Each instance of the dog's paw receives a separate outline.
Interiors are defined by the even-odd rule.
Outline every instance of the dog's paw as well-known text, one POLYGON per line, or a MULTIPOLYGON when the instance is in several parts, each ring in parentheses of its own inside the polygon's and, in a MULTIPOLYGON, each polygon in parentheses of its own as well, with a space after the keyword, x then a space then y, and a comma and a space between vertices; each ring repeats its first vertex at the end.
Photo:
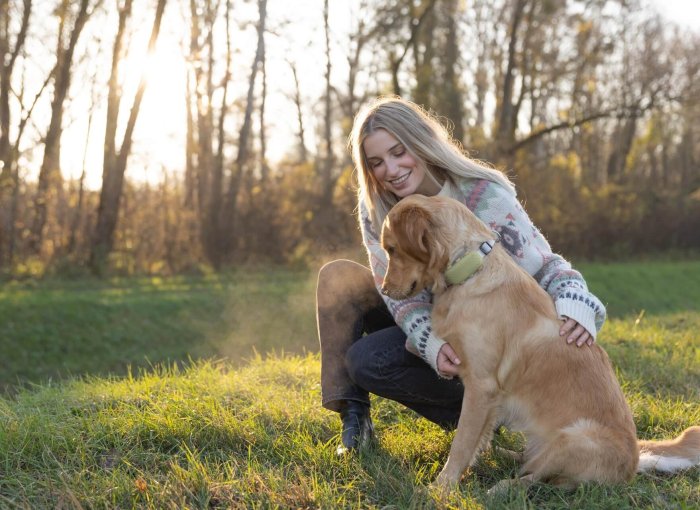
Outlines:
POLYGON ((487 493, 489 497, 502 496, 507 494, 512 490, 525 489, 533 483, 532 474, 518 479, 506 479, 502 480, 489 489, 487 493))
POLYGON ((487 492, 488 496, 493 497, 499 496, 506 495, 509 491, 518 486, 518 481, 514 479, 505 479, 500 481, 490 488, 487 492))
POLYGON ((443 472, 441 472, 438 476, 432 483, 430 486, 431 490, 432 491, 443 496, 450 494, 453 490, 457 488, 459 481, 460 480, 450 477, 443 472))
POLYGON ((444 502, 448 500, 453 491, 455 487, 451 485, 445 485, 440 483, 436 480, 431 483, 428 487, 429 493, 435 500, 444 502))

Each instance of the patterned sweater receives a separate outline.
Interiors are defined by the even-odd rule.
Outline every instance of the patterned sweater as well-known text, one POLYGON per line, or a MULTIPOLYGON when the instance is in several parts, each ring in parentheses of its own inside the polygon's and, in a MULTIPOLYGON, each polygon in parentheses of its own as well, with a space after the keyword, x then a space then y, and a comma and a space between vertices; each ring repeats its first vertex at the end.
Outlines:
MULTIPOLYGON (((454 183, 446 182, 439 194, 449 196, 462 202, 482 221, 493 230, 500 233, 503 246, 517 263, 538 281, 539 285, 548 292, 554 301, 559 318, 569 317, 581 324, 594 338, 604 323, 607 310, 597 297, 590 293, 581 274, 572 268, 570 263, 552 251, 547 241, 534 225, 515 196, 498 184, 487 180, 462 178, 456 177, 454 183)), ((426 288, 416 296, 403 300, 396 300, 383 296, 389 310, 396 322, 407 335, 406 348, 419 356, 437 371, 437 354, 445 342, 432 333, 431 323, 432 295, 426 288)), ((362 200, 359 205, 361 230, 376 286, 380 289, 387 267, 387 257, 380 244, 378 231, 370 219, 367 206, 362 200)))

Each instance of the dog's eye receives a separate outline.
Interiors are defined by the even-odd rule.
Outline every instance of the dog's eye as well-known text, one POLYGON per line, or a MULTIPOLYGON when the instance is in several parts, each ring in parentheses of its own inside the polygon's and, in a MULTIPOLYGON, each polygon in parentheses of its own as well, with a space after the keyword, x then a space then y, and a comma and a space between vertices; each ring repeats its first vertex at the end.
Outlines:
POLYGON ((394 251, 394 248, 392 247, 387 247, 386 252, 387 250, 387 252, 390 256, 393 255, 394 251))

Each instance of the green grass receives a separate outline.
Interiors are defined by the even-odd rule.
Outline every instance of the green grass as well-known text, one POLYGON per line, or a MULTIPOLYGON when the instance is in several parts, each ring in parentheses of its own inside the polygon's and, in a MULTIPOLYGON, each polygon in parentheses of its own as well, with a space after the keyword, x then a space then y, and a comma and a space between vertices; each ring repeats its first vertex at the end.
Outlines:
MULTIPOLYGON (((675 475, 641 474, 625 487, 605 487, 587 483, 572 493, 541 485, 491 499, 485 491, 497 481, 515 475, 517 468, 512 461, 486 453, 449 499, 439 501, 428 487, 447 457, 451 435, 392 402, 377 398, 372 407, 379 441, 374 449, 340 460, 334 454, 339 428, 338 416, 320 408, 320 363, 316 348, 313 306, 314 280, 308 273, 279 270, 242 272, 218 277, 158 280, 125 280, 114 282, 47 282, 7 286, 0 293, 0 338, 2 383, 13 387, 10 395, 0 401, 0 508, 619 508, 700 508, 700 468, 675 475), (55 381, 70 374, 83 375, 79 379, 55 381)), ((667 438, 700 421, 700 262, 654 263, 581 266, 591 287, 607 305, 612 314, 599 339, 611 356, 635 416, 640 438, 667 438)), ((520 438, 504 432, 496 439, 503 446, 518 447, 520 438)))
POLYGON ((576 267, 582 271, 591 290, 605 302, 610 317, 619 318, 639 314, 642 310, 651 314, 663 314, 689 311, 700 312, 700 260, 687 260, 685 261, 670 261, 582 264, 576 267))
POLYGON ((315 282, 307 272, 272 269, 268 271, 244 271, 206 277, 136 278, 103 282, 96 280, 30 282, 12 283, 0 288, 0 350, 10 355, 0 356, 0 389, 12 389, 18 385, 60 380, 75 375, 125 374, 128 369, 199 358, 224 358, 237 365, 253 356, 255 351, 266 352, 274 349, 295 353, 319 350, 315 327, 314 304, 315 282))

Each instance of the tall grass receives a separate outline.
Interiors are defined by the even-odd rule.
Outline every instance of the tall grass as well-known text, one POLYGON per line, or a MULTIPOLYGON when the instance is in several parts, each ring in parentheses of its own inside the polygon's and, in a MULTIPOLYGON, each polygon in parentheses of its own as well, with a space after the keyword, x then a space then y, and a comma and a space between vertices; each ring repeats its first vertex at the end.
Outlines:
MULTIPOLYGON (((0 294, 0 341, 4 384, 12 385, 12 395, 0 400, 0 508, 587 508, 700 508, 700 468, 672 476, 655 474, 638 475, 629 486, 609 487, 587 484, 572 492, 539 485, 493 498, 485 492, 500 479, 514 476, 518 468, 511 460, 486 452, 455 493, 442 500, 429 487, 447 457, 451 435, 396 404, 376 397, 372 405, 378 439, 375 447, 356 456, 335 458, 340 423, 336 414, 320 409, 320 363, 316 350, 313 310, 313 277, 307 273, 270 270, 199 279, 129 280, 109 284, 56 282, 5 288, 0 294), (83 374, 81 378, 48 384, 47 376, 83 374), (24 355, 25 348, 50 351, 24 355), (37 387, 26 387, 26 381, 44 381, 37 387), (151 364, 139 359, 139 352, 148 356, 151 364)), ((700 421, 699 285, 700 263, 688 262, 668 266, 659 263, 583 266, 588 281, 612 313, 599 339, 611 356, 635 416, 640 438, 667 438, 700 421)), ((521 438, 502 430, 495 441, 517 449, 521 438)))

